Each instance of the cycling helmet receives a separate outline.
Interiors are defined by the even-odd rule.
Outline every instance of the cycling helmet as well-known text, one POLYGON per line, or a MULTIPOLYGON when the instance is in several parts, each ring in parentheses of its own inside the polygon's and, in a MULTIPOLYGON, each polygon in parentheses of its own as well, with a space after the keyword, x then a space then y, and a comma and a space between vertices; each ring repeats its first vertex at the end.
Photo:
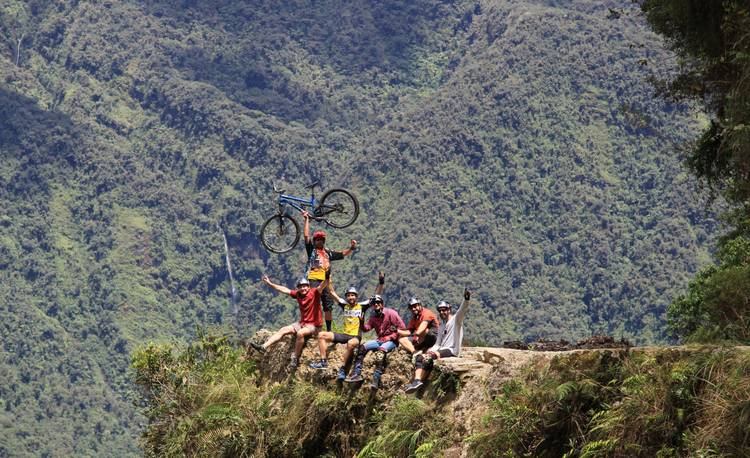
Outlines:
POLYGON ((345 294, 349 294, 352 293, 358 296, 358 292, 356 288, 352 286, 347 289, 345 294))
POLYGON ((314 239, 312 240, 320 239, 326 240, 326 234, 324 231, 320 230, 319 231, 315 231, 312 238, 314 239))
POLYGON ((416 297, 411 297, 409 301, 409 305, 410 307, 414 305, 419 304, 421 305, 421 301, 416 297))
POLYGON ((372 298, 372 302, 384 302, 382 296, 375 294, 372 298))
POLYGON ((436 308, 439 310, 442 308, 446 308, 450 309, 451 307, 451 305, 445 301, 443 300, 441 300, 438 304, 436 308))
POLYGON ((309 286, 310 284, 309 280, 306 278, 301 278, 297 283, 297 287, 305 285, 309 286))

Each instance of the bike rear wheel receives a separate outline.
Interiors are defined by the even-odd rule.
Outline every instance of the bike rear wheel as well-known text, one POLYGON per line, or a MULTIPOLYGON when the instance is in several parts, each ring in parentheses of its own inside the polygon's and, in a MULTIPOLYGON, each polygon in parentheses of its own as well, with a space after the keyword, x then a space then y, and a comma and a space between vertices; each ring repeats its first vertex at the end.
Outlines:
POLYGON ((349 191, 342 189, 331 189, 325 193, 321 199, 320 205, 315 210, 315 215, 321 217, 330 226, 336 228, 344 228, 349 226, 355 222, 359 214, 359 204, 357 198, 349 191))
POLYGON ((287 252, 293 249, 298 243, 300 236, 300 232, 299 225, 295 219, 288 215, 279 215, 277 214, 268 219, 263 225, 260 232, 261 238, 261 242, 268 251, 279 254, 287 252))

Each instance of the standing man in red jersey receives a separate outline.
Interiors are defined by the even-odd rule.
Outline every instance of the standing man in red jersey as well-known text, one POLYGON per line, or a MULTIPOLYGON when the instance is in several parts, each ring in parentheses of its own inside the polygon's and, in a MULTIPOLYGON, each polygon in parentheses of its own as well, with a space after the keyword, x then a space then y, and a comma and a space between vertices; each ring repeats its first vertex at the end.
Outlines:
MULTIPOLYGON (((334 251, 325 247, 326 233, 323 231, 315 231, 310 237, 310 214, 306 211, 301 213, 304 219, 304 230, 305 248, 308 256, 307 269, 307 278, 310 282, 311 287, 316 287, 324 281, 326 272, 330 270, 330 262, 343 259, 347 256, 352 254, 357 249, 357 240, 351 239, 349 247, 341 251, 334 251)), ((322 291, 321 302, 325 317, 326 331, 330 333, 332 322, 332 309, 334 304, 334 300, 327 291, 322 291)))

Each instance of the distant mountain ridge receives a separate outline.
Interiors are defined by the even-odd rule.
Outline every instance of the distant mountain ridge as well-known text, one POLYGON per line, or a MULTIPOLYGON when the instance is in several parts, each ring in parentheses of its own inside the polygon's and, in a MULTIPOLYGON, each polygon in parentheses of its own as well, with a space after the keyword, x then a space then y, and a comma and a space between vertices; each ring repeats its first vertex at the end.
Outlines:
POLYGON ((271 187, 274 181, 299 194, 315 178, 354 190, 360 198, 363 214, 353 227, 329 232, 328 246, 341 249, 352 236, 363 243, 355 258, 334 264, 334 284, 371 290, 378 268, 387 272, 386 302, 404 314, 403 301, 415 294, 431 305, 441 298, 455 302, 466 284, 476 291, 478 307, 467 324, 467 337, 490 345, 521 338, 577 338, 604 332, 639 343, 665 341, 664 309, 702 263, 718 226, 680 164, 679 146, 691 139, 704 117, 690 108, 658 100, 647 79, 661 76, 650 63, 673 60, 629 3, 580 1, 436 2, 402 0, 339 2, 136 1, 91 3, 12 0, 0 6, 0 200, 4 210, 0 220, 0 300, 4 351, 0 367, 8 383, 0 384, 0 453, 28 455, 136 454, 139 417, 127 398, 129 354, 142 341, 192 338, 197 327, 228 326, 244 337, 256 329, 293 321, 296 311, 286 298, 276 296, 257 282, 263 272, 286 284, 303 273, 303 249, 286 256, 270 255, 258 245, 258 228, 275 209, 271 187), (240 291, 238 317, 232 314, 219 224, 227 235, 240 291))

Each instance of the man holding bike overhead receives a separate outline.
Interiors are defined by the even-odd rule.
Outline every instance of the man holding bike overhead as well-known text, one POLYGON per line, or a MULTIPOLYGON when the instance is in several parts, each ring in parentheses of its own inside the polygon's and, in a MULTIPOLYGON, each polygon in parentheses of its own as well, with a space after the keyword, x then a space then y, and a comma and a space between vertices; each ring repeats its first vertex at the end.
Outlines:
MULTIPOLYGON (((325 247, 326 232, 318 230, 310 238, 310 214, 303 210, 302 215, 304 219, 304 232, 305 246, 308 258, 307 269, 307 277, 312 287, 316 287, 324 281, 326 273, 330 268, 330 262, 340 260, 354 252, 357 246, 357 240, 351 239, 349 247, 341 251, 334 251, 325 247)), ((331 332, 333 299, 327 291, 323 291, 321 298, 322 306, 325 315, 326 331, 331 332)))

